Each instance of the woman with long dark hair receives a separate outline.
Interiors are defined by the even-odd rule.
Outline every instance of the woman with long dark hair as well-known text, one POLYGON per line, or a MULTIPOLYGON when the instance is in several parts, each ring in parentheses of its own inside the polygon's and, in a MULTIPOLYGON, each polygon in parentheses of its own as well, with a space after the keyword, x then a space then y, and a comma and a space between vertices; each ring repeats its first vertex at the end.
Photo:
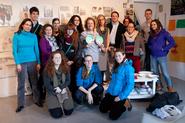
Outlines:
MULTIPOLYGON (((150 24, 150 34, 148 42, 148 46, 151 52, 150 56, 151 62, 151 69, 155 74, 160 75, 159 70, 159 66, 160 66, 162 74, 163 75, 167 85, 167 90, 170 92, 174 92, 175 90, 173 88, 172 81, 169 75, 169 73, 167 65, 167 56, 169 51, 175 44, 174 38, 170 35, 171 34, 164 29, 163 28, 161 22, 159 20, 155 19, 156 20, 152 20, 152 22, 150 24)), ((161 90, 162 89, 161 84, 159 81, 157 84, 157 90, 161 90)))
POLYGON ((24 94, 25 90, 25 84, 26 74, 28 74, 28 79, 30 82, 32 87, 33 95, 33 99, 34 103, 40 107, 42 107, 42 104, 40 100, 40 93, 38 87, 38 83, 37 85, 38 79, 37 72, 39 71, 40 67, 40 60, 38 44, 37 37, 36 35, 30 32, 31 29, 33 25, 33 24, 31 20, 32 19, 26 18, 21 23, 17 32, 14 34, 13 39, 13 44, 12 46, 13 50, 13 54, 15 62, 18 75, 17 102, 18 103, 17 107, 16 112, 20 112, 24 108, 25 102, 25 98, 24 94))
POLYGON ((73 15, 70 19, 68 23, 68 24, 71 23, 75 25, 75 28, 78 32, 80 34, 84 31, 82 21, 80 16, 78 15, 73 15))
POLYGON ((107 90, 105 96, 101 102, 100 106, 99 107, 100 112, 105 113, 109 111, 109 118, 113 120, 115 120, 119 118, 122 114, 122 113, 126 111, 126 102, 128 97, 130 93, 134 87, 134 70, 132 66, 132 61, 125 59, 125 55, 121 50, 117 50, 115 54, 115 61, 112 72, 112 78, 109 85, 107 90))

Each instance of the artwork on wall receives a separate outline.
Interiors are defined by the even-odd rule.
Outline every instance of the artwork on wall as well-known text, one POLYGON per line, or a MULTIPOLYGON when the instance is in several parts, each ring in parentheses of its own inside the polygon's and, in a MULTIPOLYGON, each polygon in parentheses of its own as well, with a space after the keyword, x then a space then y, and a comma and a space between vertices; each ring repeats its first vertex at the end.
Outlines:
POLYGON ((99 15, 99 14, 103 14, 103 8, 101 7, 93 6, 91 12, 91 16, 95 17, 99 15))
POLYGON ((0 26, 14 26, 13 20, 12 17, 13 13, 12 12, 12 6, 11 5, 1 4, 0 5, 0 26))
POLYGON ((185 14, 185 0, 171 0, 171 15, 181 15, 185 14))
POLYGON ((103 7, 103 13, 105 17, 110 17, 111 15, 111 13, 114 9, 111 7, 103 7))

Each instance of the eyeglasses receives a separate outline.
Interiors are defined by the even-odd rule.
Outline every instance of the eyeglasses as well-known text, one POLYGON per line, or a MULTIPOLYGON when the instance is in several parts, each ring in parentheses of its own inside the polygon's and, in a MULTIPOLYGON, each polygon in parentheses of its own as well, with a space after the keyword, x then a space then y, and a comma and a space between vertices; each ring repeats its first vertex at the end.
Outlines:
POLYGON ((74 21, 81 21, 76 19, 75 19, 74 21))

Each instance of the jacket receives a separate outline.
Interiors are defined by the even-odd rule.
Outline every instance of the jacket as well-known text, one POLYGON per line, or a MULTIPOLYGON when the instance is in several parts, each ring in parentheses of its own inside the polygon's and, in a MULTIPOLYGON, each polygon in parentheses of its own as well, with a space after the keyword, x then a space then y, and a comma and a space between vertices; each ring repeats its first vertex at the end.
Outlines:
MULTIPOLYGON (((115 41, 115 46, 114 47, 116 48, 120 48, 121 44, 123 38, 122 35, 126 30, 124 26, 123 27, 123 23, 122 25, 119 21, 119 23, 116 34, 115 41)), ((108 25, 107 23, 107 26, 109 29, 111 33, 113 26, 111 21, 108 25)))
POLYGON ((169 32, 168 32, 164 29, 162 29, 159 33, 154 36, 155 37, 150 36, 148 42, 148 46, 151 52, 151 55, 154 57, 160 57, 167 56, 167 55, 169 51, 175 44, 175 42, 173 38, 170 34, 169 32))
POLYGON ((117 67, 117 71, 112 73, 112 78, 109 85, 107 90, 106 93, 108 93, 112 95, 113 96, 120 96, 118 97, 122 100, 127 99, 128 96, 134 87, 134 68, 132 66, 132 61, 130 60, 126 60, 124 63, 120 64, 118 68, 117 67))

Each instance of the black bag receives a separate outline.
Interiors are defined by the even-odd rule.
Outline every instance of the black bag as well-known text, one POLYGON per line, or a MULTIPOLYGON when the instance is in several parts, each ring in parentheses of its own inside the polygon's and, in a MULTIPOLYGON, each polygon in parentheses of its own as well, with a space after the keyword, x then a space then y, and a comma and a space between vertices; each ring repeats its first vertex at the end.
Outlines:
POLYGON ((156 93, 155 95, 152 99, 151 103, 149 105, 146 110, 149 112, 153 112, 156 108, 160 108, 166 105, 175 105, 175 106, 179 104, 179 103, 183 101, 181 100, 180 100, 179 96, 177 92, 166 92, 162 94, 156 93))

